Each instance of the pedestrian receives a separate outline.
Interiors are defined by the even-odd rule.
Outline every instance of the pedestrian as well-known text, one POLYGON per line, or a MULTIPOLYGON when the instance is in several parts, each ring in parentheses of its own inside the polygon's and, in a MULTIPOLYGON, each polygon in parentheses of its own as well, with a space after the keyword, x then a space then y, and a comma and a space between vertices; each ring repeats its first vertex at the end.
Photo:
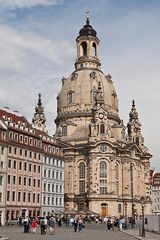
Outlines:
POLYGON ((75 217, 73 220, 74 231, 77 232, 78 223, 78 219, 75 217))
POLYGON ((47 229, 48 221, 46 217, 44 219, 45 229, 44 230, 46 235, 47 229))
POLYGON ((49 223, 50 230, 50 234, 53 235, 55 234, 56 220, 53 216, 49 219, 48 225, 49 223))
POLYGON ((28 233, 30 228, 29 218, 27 216, 24 220, 23 224, 24 226, 24 233, 28 233))
POLYGON ((83 220, 81 216, 80 216, 78 220, 78 224, 79 232, 81 232, 83 227, 83 220))
POLYGON ((120 218, 118 222, 119 226, 119 230, 122 231, 122 227, 124 222, 124 219, 120 218))
POLYGON ((41 228, 41 235, 44 235, 45 233, 45 218, 43 216, 40 222, 41 228))
POLYGON ((33 219, 32 224, 32 233, 35 234, 36 233, 37 223, 36 219, 33 219))

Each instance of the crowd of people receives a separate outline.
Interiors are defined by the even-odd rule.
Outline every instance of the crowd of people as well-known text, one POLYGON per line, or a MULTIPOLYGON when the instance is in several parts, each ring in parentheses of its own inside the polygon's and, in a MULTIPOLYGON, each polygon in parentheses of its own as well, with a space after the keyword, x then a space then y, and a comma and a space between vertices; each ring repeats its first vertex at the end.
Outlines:
POLYGON ((94 217, 85 216, 85 217, 80 215, 70 216, 71 215, 61 217, 52 215, 53 216, 47 217, 35 217, 31 219, 28 217, 25 218, 22 223, 21 218, 19 224, 24 226, 24 233, 33 232, 31 233, 35 234, 37 230, 37 227, 40 228, 41 235, 43 235, 47 233, 47 228, 49 228, 49 233, 54 236, 56 226, 62 227, 62 223, 69 227, 72 226, 75 233, 76 232, 81 232, 85 227, 85 222, 93 222, 96 224, 98 223, 105 224, 107 232, 108 231, 117 229, 121 232, 123 228, 130 228, 134 227, 135 223, 135 221, 132 217, 125 219, 122 217, 116 218, 118 217, 105 217, 103 218, 99 216, 99 217, 94 216, 94 217))

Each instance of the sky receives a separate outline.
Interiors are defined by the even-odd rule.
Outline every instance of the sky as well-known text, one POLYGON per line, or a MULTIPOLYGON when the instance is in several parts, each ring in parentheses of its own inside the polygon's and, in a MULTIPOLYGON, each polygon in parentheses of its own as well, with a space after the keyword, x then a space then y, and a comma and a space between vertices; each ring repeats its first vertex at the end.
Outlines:
POLYGON ((142 128, 142 134, 146 145, 153 156, 151 160, 151 166, 160 172, 160 125, 159 127, 160 111, 159 107, 160 101, 160 81, 159 77, 160 73, 160 4, 160 0, 59 0, 0 0, 0 108, 7 106, 12 110, 16 110, 23 115, 31 122, 33 116, 39 93, 41 93, 47 121, 47 127, 50 134, 54 134, 55 130, 54 120, 56 117, 56 97, 61 88, 61 84, 63 76, 68 77, 74 70, 74 65, 76 57, 76 44, 75 40, 80 29, 85 24, 86 18, 86 12, 89 11, 90 21, 91 25, 95 29, 100 40, 100 59, 102 66, 101 68, 105 75, 111 74, 118 97, 119 103, 119 114, 126 126, 129 119, 129 113, 131 109, 132 101, 134 98, 142 128))

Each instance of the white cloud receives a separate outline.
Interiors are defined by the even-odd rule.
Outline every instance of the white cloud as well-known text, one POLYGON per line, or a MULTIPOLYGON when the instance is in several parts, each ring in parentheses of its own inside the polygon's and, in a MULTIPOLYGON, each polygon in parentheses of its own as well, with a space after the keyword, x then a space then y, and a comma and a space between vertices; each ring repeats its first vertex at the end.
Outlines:
POLYGON ((44 6, 48 6, 62 4, 63 2, 63 0, 0 0, 0 6, 6 8, 14 9, 19 8, 27 8, 34 7, 39 5, 44 6))
POLYGON ((35 35, 34 33, 25 32, 19 31, 9 26, 0 25, 0 53, 1 51, 0 60, 0 68, 4 71, 5 67, 9 73, 10 71, 17 72, 22 72, 28 67, 30 72, 31 68, 31 64, 33 68, 40 63, 38 62, 44 62, 44 68, 52 64, 59 65, 63 63, 66 56, 72 55, 73 49, 69 42, 63 40, 58 42, 55 42, 51 39, 35 35))

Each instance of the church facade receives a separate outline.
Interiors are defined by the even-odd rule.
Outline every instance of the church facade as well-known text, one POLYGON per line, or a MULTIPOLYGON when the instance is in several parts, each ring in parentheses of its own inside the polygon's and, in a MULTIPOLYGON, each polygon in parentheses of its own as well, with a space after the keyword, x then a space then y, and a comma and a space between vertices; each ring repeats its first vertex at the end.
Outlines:
POLYGON ((143 195, 145 199, 145 213, 150 213, 151 209, 150 188, 150 177, 149 173, 150 165, 149 161, 151 155, 145 146, 141 131, 141 125, 139 121, 138 112, 136 111, 135 102, 133 101, 131 110, 129 114, 129 121, 126 128, 119 116, 118 100, 111 76, 103 73, 101 69, 101 64, 99 60, 99 40, 96 32, 90 24, 89 18, 87 17, 86 23, 80 31, 76 40, 77 50, 77 56, 74 70, 70 76, 62 79, 62 86, 57 98, 57 116, 55 120, 56 126, 56 139, 64 143, 65 171, 65 210, 75 210, 89 212, 95 212, 103 216, 107 216, 112 215, 117 216, 126 215, 134 217, 141 215, 141 205, 140 200, 143 195))

